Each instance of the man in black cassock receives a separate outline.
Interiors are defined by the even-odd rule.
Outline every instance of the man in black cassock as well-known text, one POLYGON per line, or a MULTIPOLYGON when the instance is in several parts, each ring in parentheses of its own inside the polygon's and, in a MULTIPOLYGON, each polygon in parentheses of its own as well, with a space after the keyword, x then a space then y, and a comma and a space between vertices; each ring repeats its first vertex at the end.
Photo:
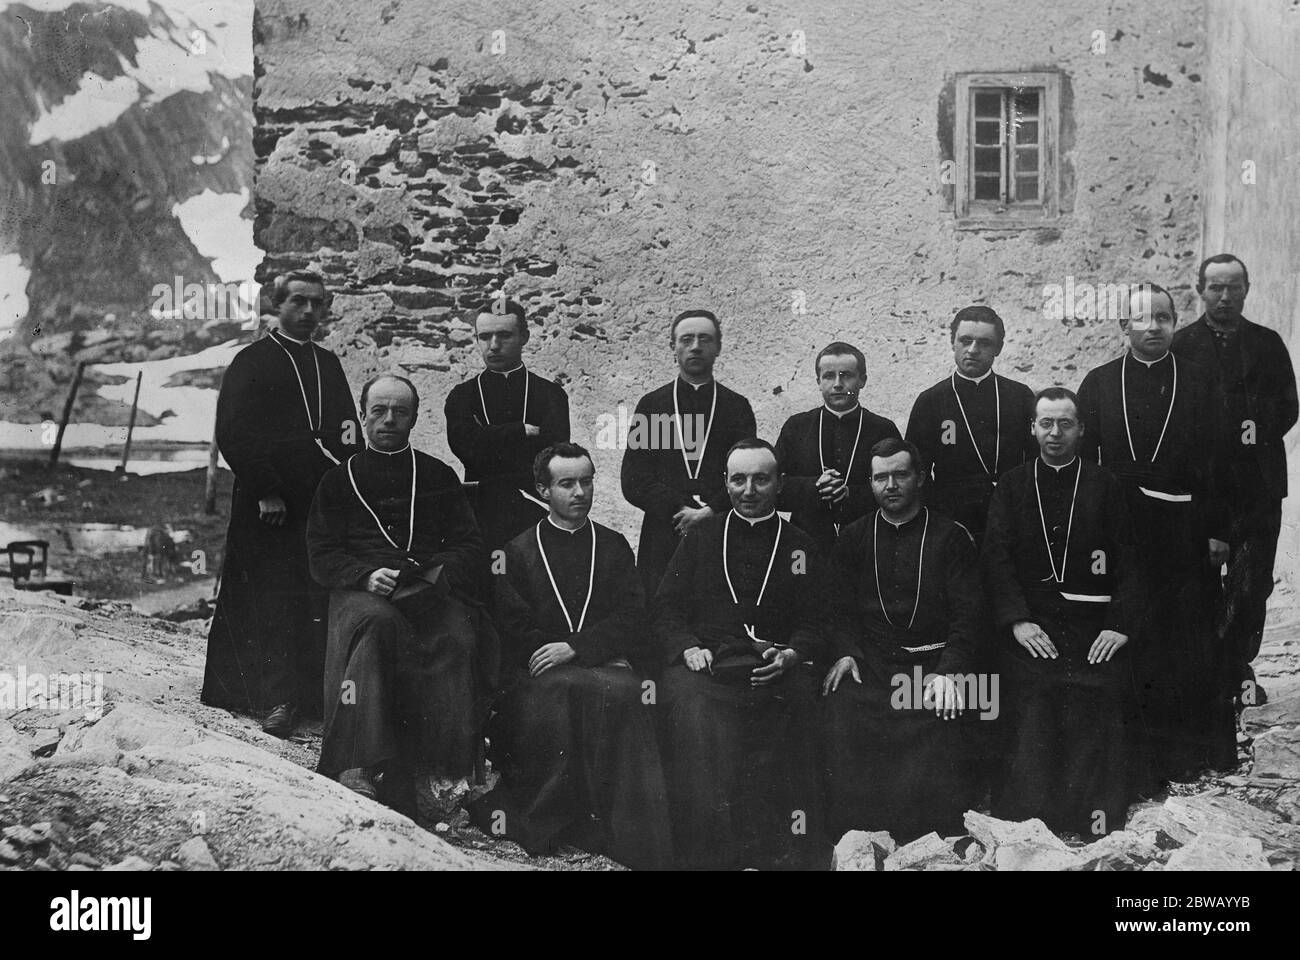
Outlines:
POLYGON ((994 372, 993 366, 1005 343, 1005 326, 999 315, 989 307, 977 305, 960 309, 949 326, 955 365, 950 375, 921 393, 913 405, 905 436, 908 441, 916 445, 932 468, 932 480, 926 485, 926 504, 960 522, 974 536, 977 546, 982 540, 989 506, 998 478, 1009 470, 1038 456, 1037 445, 1025 426, 1033 417, 1034 394, 1027 385, 994 372))
POLYGON ((1205 307, 1201 318, 1174 334, 1173 353, 1218 372, 1217 397, 1221 406, 1222 446, 1227 461, 1224 483, 1229 520, 1225 608, 1221 632, 1231 661, 1229 678, 1243 706, 1266 702, 1264 690, 1256 685, 1251 663, 1258 654, 1266 620, 1267 602, 1274 585, 1274 563, 1281 524, 1281 504, 1289 489, 1284 437, 1298 420, 1296 377, 1286 346, 1277 332, 1246 319, 1241 313, 1250 287, 1245 263, 1229 253, 1207 258, 1199 267, 1197 289, 1205 307))
POLYGON ((1125 716, 1131 681, 1128 648, 1142 620, 1145 592, 1142 570, 1121 483, 1107 470, 1076 455, 1087 424, 1080 420, 1077 397, 1066 388, 1052 387, 1038 393, 1034 431, 1041 457, 1002 476, 991 504, 981 559, 985 588, 1003 651, 1002 699, 1012 732, 1007 775, 993 793, 993 816, 1013 820, 1041 817, 1054 830, 1096 835, 1122 828, 1129 797, 1125 716))
POLYGON ((499 296, 480 306, 474 318, 475 337, 486 369, 477 376, 454 387, 447 396, 445 410, 449 447, 464 466, 465 481, 478 483, 469 496, 489 555, 546 515, 546 509, 536 501, 533 489, 532 464, 536 454, 549 445, 570 440, 569 402, 563 387, 526 369, 521 354, 531 335, 523 306, 499 296))
POLYGON ((1087 373, 1078 392, 1081 419, 1088 425, 1079 453, 1086 459, 1104 464, 1123 484, 1149 591, 1140 643, 1131 649, 1137 694, 1134 788, 1141 794, 1152 795, 1170 780, 1194 779, 1203 768, 1222 769, 1236 766, 1236 735, 1231 689, 1225 678, 1230 665, 1215 629, 1218 570, 1227 555, 1228 520, 1219 485, 1219 414, 1213 392, 1214 371, 1169 352, 1177 321, 1172 296, 1158 285, 1139 285, 1132 290, 1129 319, 1120 321, 1130 345, 1125 354, 1087 373))
POLYGON ((983 636, 983 603, 975 545, 963 526, 920 503, 926 465, 916 447, 892 437, 876 444, 869 453, 871 484, 879 508, 843 529, 831 557, 835 621, 830 653, 835 659, 823 680, 828 828, 832 838, 852 829, 887 830, 901 843, 934 830, 944 837, 958 831, 964 813, 981 799, 968 728, 977 708, 991 714, 998 706, 999 690, 986 678, 982 690, 974 671, 974 653, 983 636))
POLYGON ((456 473, 442 461, 414 450, 408 439, 419 409, 416 389, 404 377, 380 376, 366 384, 360 401, 368 446, 322 479, 309 519, 308 541, 312 575, 330 591, 328 645, 325 676, 326 718, 318 771, 365 795, 375 797, 377 775, 414 780, 416 807, 421 816, 446 817, 467 791, 488 692, 493 688, 482 611, 473 594, 483 559, 482 541, 456 473))
POLYGON ((725 456, 727 492, 733 509, 690 527, 674 554, 655 599, 653 619, 666 664, 660 686, 664 749, 677 865, 688 868, 787 867, 829 866, 829 849, 823 836, 814 723, 816 677, 807 662, 820 654, 824 626, 823 567, 813 539, 775 513, 781 475, 773 447, 763 440, 737 442, 725 456))
POLYGON ((860 405, 859 398, 867 380, 865 356, 855 347, 836 340, 821 351, 815 361, 818 385, 823 397, 823 405, 790 417, 783 425, 775 447, 785 475, 777 508, 791 512, 791 522, 811 535, 824 554, 829 554, 842 528, 873 509, 868 452, 882 439, 900 436, 896 424, 860 405))
POLYGON ((579 445, 561 442, 542 451, 535 462, 536 490, 549 507, 548 517, 509 542, 503 571, 495 577, 497 618, 502 636, 504 686, 490 730, 494 764, 502 780, 473 806, 475 820, 486 833, 505 834, 531 854, 548 852, 565 840, 635 868, 663 868, 672 862, 667 800, 655 731, 653 697, 631 662, 644 661, 650 639, 642 588, 631 549, 621 534, 590 519, 595 469, 589 453, 579 445))
POLYGON ((223 376, 217 405, 216 436, 218 447, 235 476, 229 525, 215 612, 210 630, 201 700, 208 705, 263 715, 263 729, 279 737, 290 736, 300 711, 319 717, 324 641, 324 593, 312 581, 307 562, 306 519, 318 483, 327 470, 359 448, 360 436, 351 391, 337 355, 311 342, 313 331, 328 316, 328 296, 320 276, 301 270, 275 279, 270 299, 278 312, 277 328, 238 352, 223 376))
POLYGON ((637 555, 638 566, 648 599, 653 597, 682 535, 706 519, 729 511, 728 497, 723 483, 724 453, 735 443, 756 433, 755 417, 747 399, 714 380, 713 369, 721 348, 720 323, 710 311, 694 309, 682 312, 673 320, 669 339, 680 372, 674 381, 643 396, 636 407, 621 468, 621 483, 624 499, 644 512, 637 555))

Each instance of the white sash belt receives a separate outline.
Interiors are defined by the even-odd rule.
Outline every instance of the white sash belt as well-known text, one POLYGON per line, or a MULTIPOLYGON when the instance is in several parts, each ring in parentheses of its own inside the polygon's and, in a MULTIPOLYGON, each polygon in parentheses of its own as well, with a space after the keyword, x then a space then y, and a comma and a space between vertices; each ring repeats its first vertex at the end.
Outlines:
POLYGON ((902 649, 909 653, 918 653, 927 652, 946 647, 946 641, 914 647, 903 646, 902 649))
POLYGON ((1151 498, 1168 502, 1185 503, 1192 502, 1193 498, 1192 494, 1172 494, 1139 486, 1139 490, 1145 495, 1151 498))
POLYGON ((1068 593, 1062 590, 1060 594, 1064 599, 1082 602, 1107 603, 1112 600, 1112 595, 1097 595, 1068 593))

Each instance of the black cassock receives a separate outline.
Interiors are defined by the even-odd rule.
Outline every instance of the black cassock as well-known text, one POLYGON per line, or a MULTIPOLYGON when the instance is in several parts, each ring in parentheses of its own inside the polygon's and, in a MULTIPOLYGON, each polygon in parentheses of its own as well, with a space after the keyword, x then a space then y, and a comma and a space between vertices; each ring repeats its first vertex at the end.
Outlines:
POLYGON ((1131 651, 1140 710, 1132 729, 1142 761, 1134 766, 1135 788, 1144 795, 1159 790, 1168 779, 1192 779, 1205 767, 1220 769, 1236 766, 1236 747, 1232 664, 1215 629, 1219 592, 1218 575, 1208 558, 1208 538, 1228 541, 1228 519, 1220 488, 1222 472, 1219 423, 1210 370, 1171 354, 1150 365, 1126 354, 1087 373, 1078 392, 1085 427, 1081 456, 1101 462, 1123 485, 1149 590, 1139 644, 1131 651))
POLYGON ((901 435, 893 422, 860 406, 839 417, 824 406, 791 416, 783 426, 775 446, 785 478, 777 509, 791 511, 791 521, 813 537, 822 552, 828 555, 840 530, 876 507, 871 485, 871 448, 880 440, 901 435), (816 484, 825 468, 835 468, 848 482, 848 494, 841 502, 830 504, 820 498, 816 484))
POLYGON ((1008 770, 993 796, 993 815, 1006 819, 1042 818, 1051 828, 1090 835, 1122 828, 1129 797, 1126 716, 1132 700, 1131 658, 1143 617, 1144 579, 1121 483, 1105 469, 1077 458, 1058 472, 1039 459, 1004 474, 993 498, 980 562, 1002 657, 1003 712, 1008 717, 1008 770), (1018 621, 1037 622, 1056 647, 1057 659, 1035 658, 1013 638, 1011 626, 1018 621), (1107 662, 1089 664, 1087 654, 1102 628, 1116 631, 1130 638, 1107 662))
POLYGON ((973 671, 984 630, 983 603, 975 546, 960 524, 925 508, 917 516, 897 527, 876 511, 843 529, 832 556, 835 623, 827 666, 846 655, 857 660, 862 680, 859 685, 848 673, 825 699, 827 821, 832 837, 851 829, 888 830, 900 842, 931 831, 950 836, 961 825, 963 812, 979 803, 980 793, 974 763, 981 705, 992 713, 1001 694, 986 681, 982 691, 973 671), (955 720, 945 720, 923 705, 922 686, 933 673, 954 678, 967 712, 955 720))
POLYGON ((392 455, 368 449, 324 476, 312 507, 307 533, 313 577, 330 591, 328 643, 324 685, 326 716, 319 771, 331 777, 346 769, 378 767, 397 760, 404 770, 455 778, 472 772, 477 737, 495 679, 495 635, 473 593, 483 558, 482 540, 455 472, 439 459, 415 452, 416 479, 412 511, 412 450, 408 447, 392 455), (412 621, 392 601, 364 590, 367 576, 379 567, 413 571, 441 566, 450 592, 412 621))
POLYGON ((298 343, 273 332, 240 350, 224 373, 217 404, 216 440, 235 477, 218 599, 208 641, 202 701, 212 706, 257 713, 291 701, 309 715, 319 716, 324 642, 325 595, 312 580, 307 565, 306 530, 308 513, 319 479, 334 465, 317 441, 340 462, 357 450, 360 433, 353 397, 337 355, 314 344, 298 343), (283 526, 273 526, 259 519, 258 501, 276 494, 288 508, 283 526))
POLYGON ((1027 385, 991 372, 979 382, 955 373, 922 392, 914 403, 904 438, 918 447, 931 465, 931 479, 924 493, 926 504, 962 523, 979 544, 983 538, 989 504, 994 492, 996 479, 1011 469, 1038 456, 1038 448, 1029 429, 1034 413, 1034 393, 1027 385))
POLYGON ((498 811, 504 815, 504 833, 533 854, 549 851, 564 839, 636 868, 663 868, 670 864, 671 852, 666 793, 656 737, 653 702, 632 663, 644 661, 650 639, 643 594, 631 549, 622 535, 593 521, 572 532, 555 527, 548 517, 507 544, 505 572, 496 577, 496 614, 502 637, 505 684, 490 731, 493 762, 502 775, 498 786, 474 804, 474 816, 486 832, 493 831, 498 811), (541 645, 566 641, 578 654, 574 660, 530 678, 528 660, 541 645), (592 531, 595 535, 595 568, 592 576, 592 531))
POLYGON ((731 509, 723 478, 726 453, 735 442, 756 436, 755 420, 748 399, 713 380, 696 388, 679 378, 643 396, 637 405, 621 467, 621 483, 624 499, 644 512, 637 554, 638 566, 647 597, 654 597, 679 540, 674 530, 673 515, 684 506, 709 505, 718 516, 731 509), (674 393, 682 420, 682 430, 675 425, 674 393), (684 430, 687 452, 695 456, 684 460, 682 443, 684 430), (712 411, 712 427, 707 427, 712 411))
POLYGON ((546 509, 537 504, 532 461, 547 445, 570 440, 569 399, 561 386, 521 367, 506 374, 486 370, 473 379, 457 385, 448 394, 445 404, 449 447, 464 466, 465 480, 479 483, 470 496, 486 548, 490 554, 546 515, 546 509), (539 427, 539 436, 526 436, 525 423, 539 427))
POLYGON ((830 866, 822 821, 818 738, 814 735, 817 679, 813 668, 800 662, 770 686, 750 687, 750 670, 757 664, 746 624, 758 639, 795 648, 803 661, 820 657, 827 618, 822 600, 825 567, 810 536, 774 515, 754 525, 731 512, 710 518, 688 532, 675 552, 656 596, 653 618, 666 664, 659 689, 663 741, 677 865, 690 868, 789 867, 830 866), (682 653, 695 645, 713 652, 712 671, 692 672, 684 663, 682 653))

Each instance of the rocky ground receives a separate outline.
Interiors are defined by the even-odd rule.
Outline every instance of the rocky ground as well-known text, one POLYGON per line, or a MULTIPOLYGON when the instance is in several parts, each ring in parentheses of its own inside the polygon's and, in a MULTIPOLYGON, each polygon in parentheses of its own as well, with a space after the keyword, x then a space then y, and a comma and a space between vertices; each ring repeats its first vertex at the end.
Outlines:
MULTIPOLYGON (((319 750, 319 727, 302 727, 290 741, 268 737, 252 720, 199 704, 205 638, 202 622, 174 623, 141 615, 122 602, 15 592, 0 584, 0 674, 102 673, 104 708, 13 709, 0 697, 0 869, 335 869, 621 869, 609 860, 567 847, 551 858, 530 858, 514 843, 483 835, 460 815, 453 823, 419 824, 313 773, 319 750)), ((944 838, 931 834, 899 848, 887 834, 856 832, 845 836, 835 850, 838 870, 1084 870, 1293 869, 1300 855, 1300 626, 1277 611, 1257 668, 1271 701, 1246 711, 1241 738, 1243 765, 1235 774, 1175 786, 1166 800, 1133 807, 1126 830, 1089 844, 1077 837, 1058 837, 1037 821, 1008 824, 972 810, 966 817, 966 835, 944 838)))

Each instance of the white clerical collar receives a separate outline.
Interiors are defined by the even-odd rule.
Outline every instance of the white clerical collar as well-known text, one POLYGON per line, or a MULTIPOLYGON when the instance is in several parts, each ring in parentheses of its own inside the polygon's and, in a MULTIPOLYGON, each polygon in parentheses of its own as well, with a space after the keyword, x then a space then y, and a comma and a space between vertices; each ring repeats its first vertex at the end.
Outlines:
POLYGON ((751 528, 772 518, 776 513, 775 508, 765 516, 753 519, 746 517, 733 509, 733 513, 740 519, 749 524, 751 528))
POLYGON ((514 373, 524 369, 524 365, 522 362, 514 368, 504 371, 493 370, 489 368, 484 372, 493 373, 500 376, 507 377, 514 373))
POLYGON ((698 392, 703 387, 713 382, 711 377, 707 380, 699 384, 695 384, 691 383, 680 376, 679 377, 680 382, 691 387, 698 392))
POLYGON ((1047 466, 1059 473, 1062 470, 1072 465, 1078 461, 1077 455, 1064 465, 1054 465, 1049 463, 1044 459, 1041 461, 1047 466))
POLYGON ((882 509, 879 515, 896 530, 918 518, 922 512, 919 507, 917 512, 905 520, 896 522, 889 517, 882 509))
POLYGON ((374 453, 386 456, 395 456, 404 453, 410 449, 410 445, 409 441, 400 449, 393 451, 387 451, 381 450, 373 446, 367 441, 367 449, 374 453))
POLYGON ((992 368, 990 367, 984 374, 976 378, 969 377, 961 373, 959 369, 953 369, 956 376, 962 379, 975 384, 980 384, 987 378, 992 375, 992 368))
POLYGON ((307 345, 311 340, 300 340, 289 336, 281 329, 277 327, 272 333, 276 334, 283 339, 299 345, 307 345))
POLYGON ((559 531, 570 535, 574 535, 584 529, 586 524, 590 522, 589 518, 584 517, 583 523, 576 528, 572 529, 562 526, 556 522, 552 515, 548 513, 546 518, 552 527, 559 531))
POLYGON ((837 418, 841 419, 860 410, 861 406, 856 404, 852 407, 843 411, 836 411, 825 403, 823 408, 837 418))
POLYGON ((1165 360, 1171 355, 1170 351, 1166 351, 1161 357, 1155 360, 1148 361, 1138 356, 1130 350, 1129 355, 1132 359, 1144 365, 1149 369, 1156 364, 1165 360))

